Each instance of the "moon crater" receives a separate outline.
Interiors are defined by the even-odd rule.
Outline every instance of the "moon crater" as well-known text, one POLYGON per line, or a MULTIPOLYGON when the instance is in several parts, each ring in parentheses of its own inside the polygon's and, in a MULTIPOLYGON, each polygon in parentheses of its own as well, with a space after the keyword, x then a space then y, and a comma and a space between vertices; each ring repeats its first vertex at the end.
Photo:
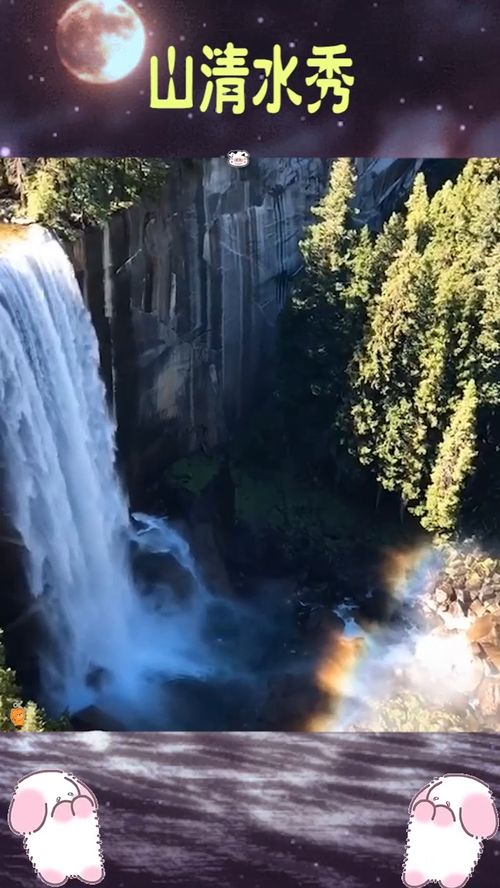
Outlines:
POLYGON ((106 84, 120 80, 128 75, 138 64, 143 54, 145 45, 145 33, 143 23, 135 11, 126 3, 119 0, 79 0, 69 7, 57 23, 56 40, 57 50, 62 63, 73 75, 86 82, 97 84, 106 84))

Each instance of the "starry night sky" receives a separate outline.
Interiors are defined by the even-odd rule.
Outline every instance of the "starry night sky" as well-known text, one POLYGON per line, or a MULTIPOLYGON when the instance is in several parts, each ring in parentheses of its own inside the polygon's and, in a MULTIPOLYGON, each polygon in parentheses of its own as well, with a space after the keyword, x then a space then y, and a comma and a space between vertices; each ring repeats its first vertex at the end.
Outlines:
MULTIPOLYGON (((0 0, 0 147, 14 155, 160 155, 205 156, 225 154, 231 148, 245 148, 255 155, 461 156, 498 154, 500 150, 500 103, 497 96, 500 77, 500 3, 496 0, 311 0, 304 2, 273 0, 129 0, 145 23, 148 42, 142 63, 127 79, 107 86, 86 84, 70 76, 58 58, 55 38, 56 22, 71 0, 0 0), (201 45, 224 46, 227 40, 249 49, 249 59, 270 56, 272 44, 280 42, 285 56, 295 53, 304 62, 313 46, 346 43, 356 77, 349 110, 342 116, 332 114, 330 104, 313 116, 285 101, 280 115, 269 115, 263 107, 251 107, 243 116, 232 115, 229 106, 223 115, 182 110, 153 110, 149 108, 149 58, 154 53, 162 59, 170 42, 182 56, 193 53, 196 67, 202 62, 201 45)), ((301 71, 293 78, 297 91, 305 93, 301 71)))

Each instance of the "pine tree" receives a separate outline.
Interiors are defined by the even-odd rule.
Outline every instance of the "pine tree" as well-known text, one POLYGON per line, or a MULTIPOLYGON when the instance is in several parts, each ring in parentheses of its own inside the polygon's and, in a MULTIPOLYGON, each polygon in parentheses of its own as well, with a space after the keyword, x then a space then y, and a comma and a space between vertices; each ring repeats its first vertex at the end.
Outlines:
POLYGON ((318 221, 309 227, 300 246, 305 261, 306 269, 312 270, 317 274, 341 273, 350 250, 355 241, 355 233, 353 226, 352 202, 354 197, 356 176, 353 161, 348 158, 339 158, 332 165, 327 192, 317 207, 312 208, 311 213, 318 217, 318 221))
POLYGON ((405 239, 405 221, 402 213, 393 213, 385 224, 372 245, 372 264, 373 286, 373 294, 380 292, 381 287, 391 264, 396 261, 405 239))
POLYGON ((369 238, 355 229, 352 210, 355 182, 354 164, 348 159, 338 159, 332 166, 328 192, 312 213, 319 219, 308 228, 300 246, 304 257, 304 275, 292 295, 281 321, 279 387, 280 401, 284 409, 288 440, 293 448, 299 445, 302 458, 314 457, 315 452, 328 450, 332 443, 332 429, 338 418, 346 383, 346 366, 362 327, 361 306, 364 290, 361 284, 359 294, 352 284, 354 277, 353 263, 357 263, 357 274, 369 276, 369 238))
POLYGON ((337 161, 332 168, 330 189, 316 211, 317 219, 304 238, 305 275, 285 319, 283 345, 287 358, 290 414, 296 439, 329 437, 331 451, 347 443, 359 462, 371 468, 383 488, 399 493, 404 503, 430 528, 451 532, 454 521, 464 517, 462 507, 474 498, 474 509, 497 489, 500 521, 500 487, 496 480, 500 444, 500 160, 470 160, 454 183, 447 182, 430 200, 423 175, 418 175, 404 210, 391 216, 377 236, 355 224, 353 167, 348 160, 337 161), (463 447, 453 475, 450 468, 461 435, 463 447), (473 423, 473 442, 467 436, 467 422, 473 423))
POLYGON ((370 303, 376 278, 377 269, 375 262, 372 237, 367 227, 363 226, 357 233, 356 240, 352 246, 349 267, 350 272, 349 279, 344 288, 343 299, 346 304, 355 306, 358 300, 366 305, 370 303))
POLYGON ((422 252, 428 242, 432 229, 432 223, 429 211, 429 201, 424 174, 419 173, 415 178, 412 190, 406 205, 405 229, 408 235, 415 235, 417 240, 417 248, 419 252, 422 252))
MULTIPOLYGON (((474 162, 453 186, 449 183, 429 202, 422 177, 418 177, 407 205, 404 238, 394 260, 386 266, 380 291, 371 302, 362 346, 351 362, 351 416, 359 460, 372 467, 384 488, 397 491, 415 514, 426 515, 426 496, 439 448, 449 422, 449 407, 472 380, 476 386, 482 420, 477 429, 477 442, 485 453, 485 438, 498 440, 499 416, 494 423, 491 408, 483 409, 500 388, 499 363, 500 350, 498 285, 500 278, 500 180, 493 175, 500 170, 498 164, 484 172, 481 162, 474 162)), ((489 444, 491 462, 494 444, 489 444)))
POLYGON ((374 468, 380 483, 387 489, 401 492, 406 502, 416 501, 419 495, 425 454, 426 420, 414 407, 414 391, 418 383, 420 371, 420 350, 427 323, 430 290, 427 267, 418 250, 418 235, 413 232, 407 236, 395 261, 388 267, 386 279, 378 296, 374 299, 363 343, 350 368, 351 388, 351 414, 357 450, 361 462, 374 468))
POLYGON ((475 382, 471 380, 468 384, 454 411, 441 443, 426 498, 425 513, 422 522, 427 529, 445 534, 450 533, 455 528, 460 511, 462 494, 471 473, 477 453, 475 432, 477 407, 477 394, 475 382))

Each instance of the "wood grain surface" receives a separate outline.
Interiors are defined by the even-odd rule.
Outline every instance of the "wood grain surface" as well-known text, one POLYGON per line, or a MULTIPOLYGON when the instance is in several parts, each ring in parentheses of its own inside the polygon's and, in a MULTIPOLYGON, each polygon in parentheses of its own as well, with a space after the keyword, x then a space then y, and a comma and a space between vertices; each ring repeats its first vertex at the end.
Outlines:
MULTIPOLYGON (((107 888, 148 888, 154 886, 240 888, 354 888, 399 886, 406 832, 408 803, 415 792, 431 778, 450 771, 470 773, 486 781, 500 802, 500 736, 475 734, 308 734, 256 733, 110 734, 94 732, 76 734, 4 735, 0 737, 0 787, 3 810, 0 832, 3 888, 39 886, 22 849, 22 840, 11 835, 5 818, 15 782, 37 768, 60 767, 71 771, 90 784, 99 799, 107 888)), ((500 838, 488 841, 470 888, 494 888, 500 886, 500 838)))

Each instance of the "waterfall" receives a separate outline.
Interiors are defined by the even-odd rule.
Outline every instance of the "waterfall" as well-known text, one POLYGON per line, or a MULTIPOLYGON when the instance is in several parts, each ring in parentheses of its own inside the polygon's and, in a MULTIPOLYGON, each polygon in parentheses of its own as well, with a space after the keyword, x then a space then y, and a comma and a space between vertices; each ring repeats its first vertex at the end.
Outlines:
POLYGON ((0 446, 2 473, 2 504, 10 522, 20 536, 25 550, 25 572, 32 598, 38 599, 47 639, 40 657, 41 699, 51 712, 74 711, 96 703, 133 726, 148 727, 147 714, 152 700, 158 697, 158 682, 165 676, 195 676, 206 670, 209 657, 200 634, 200 601, 203 591, 186 544, 162 521, 149 528, 142 515, 142 533, 134 532, 136 542, 155 532, 156 544, 179 560, 183 568, 193 573, 199 594, 191 605, 160 621, 157 611, 137 593, 131 567, 130 547, 131 535, 127 500, 115 473, 114 425, 107 409, 104 385, 100 378, 98 342, 71 266, 61 245, 39 226, 28 226, 0 252, 0 446))

